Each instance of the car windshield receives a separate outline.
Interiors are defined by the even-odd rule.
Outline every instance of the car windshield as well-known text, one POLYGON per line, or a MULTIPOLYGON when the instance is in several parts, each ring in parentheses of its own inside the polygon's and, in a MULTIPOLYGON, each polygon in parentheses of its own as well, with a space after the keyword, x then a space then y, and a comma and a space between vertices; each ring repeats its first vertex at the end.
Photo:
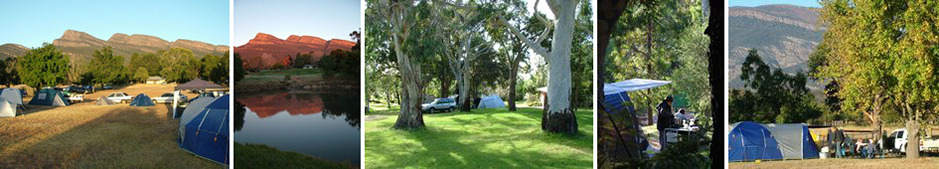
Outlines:
POLYGON ((162 95, 160 96, 162 97, 173 97, 173 94, 171 93, 166 93, 162 95))

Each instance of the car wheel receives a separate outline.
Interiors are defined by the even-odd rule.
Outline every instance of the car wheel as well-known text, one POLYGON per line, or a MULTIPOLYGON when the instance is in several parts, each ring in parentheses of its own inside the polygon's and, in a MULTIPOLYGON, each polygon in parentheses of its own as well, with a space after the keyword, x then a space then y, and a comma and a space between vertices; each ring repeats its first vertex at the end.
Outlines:
POLYGON ((436 113, 437 112, 436 108, 433 108, 433 107, 429 110, 431 114, 432 113, 436 113))
POLYGON ((158 102, 154 99, 150 101, 154 102, 152 103, 156 103, 158 102))
POLYGON ((451 112, 455 111, 455 108, 454 107, 451 107, 447 110, 451 112))

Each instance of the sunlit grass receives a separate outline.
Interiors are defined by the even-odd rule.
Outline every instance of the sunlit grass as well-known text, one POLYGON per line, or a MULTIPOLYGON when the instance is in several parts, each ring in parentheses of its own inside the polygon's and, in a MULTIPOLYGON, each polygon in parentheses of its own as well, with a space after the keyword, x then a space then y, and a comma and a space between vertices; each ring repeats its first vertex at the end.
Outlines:
POLYGON ((404 168, 408 167, 429 168, 591 168, 593 163, 592 120, 592 111, 577 111, 579 134, 573 136, 560 134, 546 133, 541 130, 541 109, 531 108, 520 108, 515 113, 503 109, 475 109, 471 112, 458 112, 427 114, 423 116, 427 128, 413 131, 407 131, 391 129, 395 122, 397 109, 383 109, 386 107, 373 105, 374 108, 370 115, 384 116, 388 118, 376 118, 370 122, 367 118, 364 124, 365 138, 365 168, 404 168))

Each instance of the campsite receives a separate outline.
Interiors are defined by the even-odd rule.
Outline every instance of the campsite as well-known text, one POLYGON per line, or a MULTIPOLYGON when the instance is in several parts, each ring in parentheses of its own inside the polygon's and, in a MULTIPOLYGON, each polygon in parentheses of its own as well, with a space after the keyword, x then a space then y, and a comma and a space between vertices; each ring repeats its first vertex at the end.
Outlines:
POLYGON ((730 39, 728 49, 729 67, 728 104, 729 128, 733 128, 728 135, 728 161, 731 168, 935 168, 939 146, 939 138, 936 134, 939 105, 937 85, 939 81, 939 51, 934 50, 939 39, 934 25, 938 20, 933 14, 939 11, 934 2, 901 0, 887 2, 846 0, 848 1, 818 1, 798 2, 785 1, 752 3, 741 1, 731 3, 730 14, 748 13, 728 17, 730 39), (779 126, 796 126, 804 129, 779 130, 779 126), (767 18, 788 18, 783 21, 767 18))
MULTIPOLYGON (((182 168, 189 167, 209 168, 224 167, 217 163, 195 156, 182 149, 178 141, 180 121, 173 118, 172 104, 157 104, 149 106, 133 106, 129 104, 97 105, 97 99, 113 92, 120 92, 158 96, 166 92, 174 91, 174 85, 135 84, 126 86, 117 86, 113 89, 98 90, 85 96, 86 100, 63 106, 52 106, 29 104, 37 94, 31 93, 23 99, 27 108, 14 117, 0 118, 0 143, 0 164, 3 168, 28 166, 48 168, 69 167, 83 168, 88 167, 140 167, 144 168, 155 167, 182 168)), ((189 92, 181 92, 190 98, 196 98, 197 94, 189 92)))
POLYGON ((709 168, 712 164, 719 163, 723 149, 717 140, 722 140, 724 97, 724 84, 723 13, 709 11, 722 11, 722 1, 689 1, 666 0, 662 1, 601 1, 606 7, 598 8, 597 57, 597 93, 598 110, 597 125, 597 168, 709 168))
POLYGON ((594 160, 592 140, 594 112, 593 93, 593 38, 592 33, 594 1, 584 0, 554 1, 523 0, 501 1, 396 1, 365 0, 365 32, 370 32, 364 39, 368 45, 365 51, 365 115, 362 130, 365 135, 364 165, 368 167, 392 168, 590 168, 594 160), (533 6, 557 6, 555 10, 533 6))

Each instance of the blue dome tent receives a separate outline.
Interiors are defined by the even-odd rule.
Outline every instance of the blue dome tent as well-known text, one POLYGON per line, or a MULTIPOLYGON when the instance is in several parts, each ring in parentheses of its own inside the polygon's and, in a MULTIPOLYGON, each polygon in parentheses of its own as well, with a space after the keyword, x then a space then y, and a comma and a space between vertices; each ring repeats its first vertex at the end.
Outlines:
POLYGON ((134 97, 131 103, 130 102, 130 106, 154 106, 155 104, 153 103, 151 98, 145 94, 141 93, 134 97))
POLYGON ((729 161, 743 161, 762 160, 783 159, 783 156, 779 148, 778 144, 771 131, 761 124, 758 123, 745 121, 734 124, 727 138, 729 142, 728 145, 728 157, 729 161))
POLYGON ((190 120, 185 124, 184 139, 181 140, 180 147, 185 150, 198 156, 203 157, 222 164, 228 165, 230 161, 229 156, 229 115, 230 109, 229 107, 230 95, 225 95, 214 100, 197 113, 194 118, 190 120))

